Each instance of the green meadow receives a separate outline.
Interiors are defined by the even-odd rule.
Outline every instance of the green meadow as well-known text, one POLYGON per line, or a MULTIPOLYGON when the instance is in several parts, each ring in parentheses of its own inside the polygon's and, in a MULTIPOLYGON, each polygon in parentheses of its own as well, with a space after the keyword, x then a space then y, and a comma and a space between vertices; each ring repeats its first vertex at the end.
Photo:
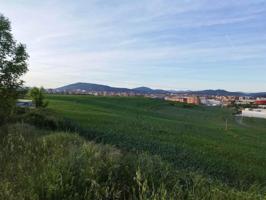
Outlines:
POLYGON ((146 153, 142 153, 136 154, 129 152, 122 151, 109 145, 96 144, 81 137, 74 133, 70 133, 46 130, 37 128, 24 123, 18 123, 16 124, 10 124, 0 128, 0 199, 5 200, 56 200, 60 199, 69 200, 105 200, 109 199, 126 200, 186 200, 191 199, 198 200, 209 199, 222 200, 226 199, 243 200, 248 200, 263 199, 263 193, 259 187, 254 185, 246 190, 229 187, 221 183, 211 181, 207 178, 195 173, 176 170, 173 166, 163 161, 157 156, 152 156, 146 153))
POLYGON ((127 150, 131 152, 146 152, 152 155, 158 155, 164 160, 174 165, 176 169, 198 172, 213 180, 218 180, 226 184, 243 189, 255 184, 265 186, 266 182, 266 120, 241 118, 236 118, 233 114, 233 108, 221 108, 197 106, 191 106, 184 104, 174 103, 156 99, 151 99, 140 97, 106 97, 59 95, 47 95, 49 102, 49 108, 54 111, 57 115, 68 119, 76 123, 79 128, 81 135, 94 141, 114 145, 121 149, 127 150))

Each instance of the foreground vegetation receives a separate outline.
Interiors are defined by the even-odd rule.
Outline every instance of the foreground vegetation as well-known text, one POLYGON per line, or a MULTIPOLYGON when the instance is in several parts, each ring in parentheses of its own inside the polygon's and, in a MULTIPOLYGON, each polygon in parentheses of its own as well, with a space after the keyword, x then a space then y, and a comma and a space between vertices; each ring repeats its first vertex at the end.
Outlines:
POLYGON ((87 141, 76 134, 40 130, 26 124, 15 124, 0 128, 0 164, 0 199, 11 200, 18 200, 23 199, 34 200, 43 199, 47 200, 54 199, 74 200, 93 199, 162 199, 258 199, 263 199, 262 195, 258 193, 259 189, 255 186, 244 192, 230 188, 217 182, 213 182, 194 173, 187 173, 175 170, 172 166, 164 162, 158 156, 150 156, 146 154, 134 154, 122 152, 115 148, 108 145, 95 144, 87 141))
POLYGON ((27 61, 28 59, 28 55, 26 51, 25 45, 17 42, 13 36, 11 32, 11 28, 10 21, 0 13, 0 125, 5 123, 9 121, 13 114, 14 113, 16 101, 22 91, 21 86, 23 85, 23 81, 19 78, 26 73, 28 69, 28 65, 27 61))
POLYGON ((155 99, 139 98, 103 97, 53 95, 49 96, 50 108, 56 111, 58 115, 63 116, 75 121, 82 127, 78 128, 83 136, 96 141, 115 145, 120 148, 137 152, 140 151, 145 151, 155 155, 159 155, 164 159, 174 164, 177 169, 185 169, 188 171, 195 171, 223 182, 229 185, 239 188, 247 188, 254 184, 265 186, 266 182, 266 158, 265 154, 266 150, 266 125, 265 120, 247 119, 237 119, 232 115, 233 110, 229 109, 198 107, 193 107, 183 104, 175 104, 155 99), (227 119, 228 123, 228 128, 226 131, 225 123, 227 119))

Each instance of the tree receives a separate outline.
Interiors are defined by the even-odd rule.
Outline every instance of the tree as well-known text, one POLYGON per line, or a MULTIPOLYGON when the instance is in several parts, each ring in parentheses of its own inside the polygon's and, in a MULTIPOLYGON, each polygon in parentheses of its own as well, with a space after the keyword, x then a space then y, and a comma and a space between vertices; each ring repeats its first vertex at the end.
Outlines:
POLYGON ((36 107, 37 108, 43 107, 41 108, 43 108, 47 106, 48 104, 48 102, 46 101, 44 101, 44 89, 42 87, 40 88, 35 87, 33 88, 29 91, 29 94, 33 101, 36 107))
POLYGON ((11 32, 11 28, 10 21, 1 14, 0 15, 0 124, 6 122, 10 117, 13 113, 18 95, 18 89, 23 85, 23 81, 21 80, 21 76, 26 73, 28 69, 27 66, 28 55, 26 51, 25 45, 18 43, 15 41, 11 32))

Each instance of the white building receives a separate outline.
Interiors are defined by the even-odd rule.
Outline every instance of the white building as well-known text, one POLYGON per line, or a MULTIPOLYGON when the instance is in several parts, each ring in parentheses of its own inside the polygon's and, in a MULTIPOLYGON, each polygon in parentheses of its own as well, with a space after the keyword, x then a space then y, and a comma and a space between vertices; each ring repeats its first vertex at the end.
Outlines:
POLYGON ((251 104, 255 103, 255 100, 249 99, 241 99, 237 101, 236 100, 235 104, 240 105, 244 105, 251 104))
POLYGON ((266 120, 266 109, 253 109, 247 108, 243 110, 242 111, 242 116, 245 117, 250 117, 261 118, 265 118, 266 120))
POLYGON ((218 100, 213 99, 209 99, 205 97, 202 97, 200 98, 201 104, 208 106, 221 106, 222 104, 222 102, 218 100))

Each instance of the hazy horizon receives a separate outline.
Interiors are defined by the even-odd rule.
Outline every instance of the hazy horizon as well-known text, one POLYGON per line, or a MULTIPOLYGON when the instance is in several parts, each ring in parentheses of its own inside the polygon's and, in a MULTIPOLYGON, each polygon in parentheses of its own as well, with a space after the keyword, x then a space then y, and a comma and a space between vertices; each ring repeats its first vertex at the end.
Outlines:
POLYGON ((29 64, 29 71, 25 77, 27 86, 43 86, 47 88, 54 88, 77 82, 84 82, 131 88, 143 86, 159 89, 178 90, 224 89, 229 91, 260 92, 266 91, 266 27, 265 22, 266 12, 266 0, 243 0, 239 1, 229 0, 222 1, 204 0, 186 0, 172 1, 168 0, 142 1, 117 0, 113 1, 93 0, 88 2, 84 0, 72 1, 68 0, 46 1, 23 1, 19 0, 9 1, 0 0, 1 13, 10 19, 15 39, 27 45, 27 50, 30 55, 29 64))
POLYGON ((195 91, 212 90, 225 90, 229 92, 234 92, 251 93, 263 93, 266 91, 254 91, 256 92, 248 91, 237 91, 227 90, 223 88, 208 88, 195 90, 191 89, 174 89, 168 88, 162 89, 164 88, 159 88, 149 87, 144 85, 140 85, 133 87, 124 87, 117 85, 108 84, 100 83, 81 82, 73 82, 75 83, 71 83, 51 88, 44 88, 47 89, 55 89, 66 86, 74 84, 78 84, 82 83, 83 84, 92 84, 108 86, 116 88, 122 88, 133 89, 143 87, 147 87, 151 89, 160 89, 168 91, 195 91))

